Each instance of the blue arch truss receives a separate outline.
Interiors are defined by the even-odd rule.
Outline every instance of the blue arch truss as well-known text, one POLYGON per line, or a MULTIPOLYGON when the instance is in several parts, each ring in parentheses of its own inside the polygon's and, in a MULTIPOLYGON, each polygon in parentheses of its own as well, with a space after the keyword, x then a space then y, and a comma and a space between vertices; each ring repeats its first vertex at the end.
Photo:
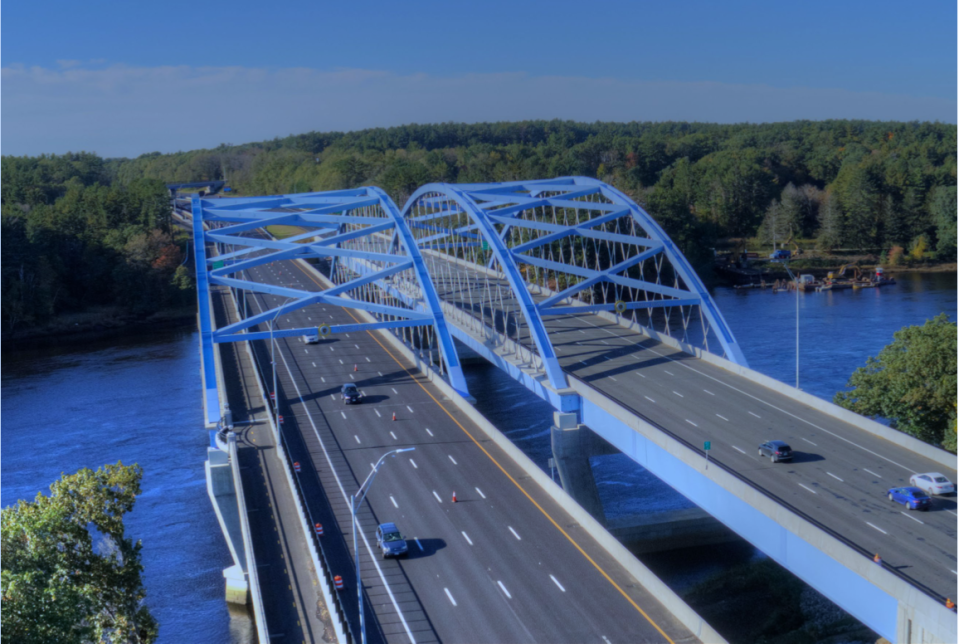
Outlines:
POLYGON ((274 320, 280 311, 287 312, 320 303, 364 311, 377 319, 373 322, 275 330, 273 337, 293 337, 320 332, 333 333, 431 326, 430 343, 438 348, 442 366, 455 390, 468 397, 466 380, 438 298, 412 234, 393 201, 379 188, 367 187, 352 190, 231 199, 191 199, 200 317, 201 341, 204 364, 208 424, 219 421, 213 366, 213 344, 270 338, 270 332, 242 332, 248 328, 274 320), (315 292, 279 285, 267 284, 246 279, 247 269, 282 260, 322 259, 330 262, 331 273, 348 276, 326 290, 315 292), (289 298, 284 304, 214 330, 209 303, 209 288, 213 285, 289 298), (418 285, 415 301, 379 297, 379 290, 398 278, 418 285), (276 225, 300 227, 304 231, 281 240, 253 232, 276 225), (207 243, 216 244, 217 255, 207 256, 207 243), (357 274, 344 267, 360 264, 366 269, 357 274))
POLYGON ((605 312, 629 317, 646 328, 719 353, 737 364, 746 364, 741 348, 708 291, 678 248, 649 214, 625 194, 598 180, 584 177, 567 177, 549 180, 482 184, 429 184, 414 192, 402 211, 421 251, 430 257, 444 256, 445 262, 431 262, 431 273, 435 281, 464 283, 460 275, 437 273, 464 264, 506 280, 513 300, 505 306, 521 313, 541 366, 553 387, 562 388, 567 384, 543 320, 545 316, 605 312))

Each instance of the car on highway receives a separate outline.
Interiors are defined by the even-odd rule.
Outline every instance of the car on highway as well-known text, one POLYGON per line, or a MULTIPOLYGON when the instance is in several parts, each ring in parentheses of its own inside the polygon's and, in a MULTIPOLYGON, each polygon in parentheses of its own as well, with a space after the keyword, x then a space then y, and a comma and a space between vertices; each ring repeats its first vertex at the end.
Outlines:
POLYGON ((320 340, 320 337, 318 333, 312 333, 314 334, 309 334, 302 336, 303 342, 307 344, 319 344, 320 340))
POLYGON ((760 445, 758 451, 760 457, 768 457, 773 463, 781 461, 792 460, 793 454, 791 447, 783 441, 779 440, 770 440, 760 445))
POLYGON ((936 472, 915 474, 910 477, 910 484, 921 489, 931 495, 937 495, 950 494, 956 492, 956 487, 947 477, 940 473, 936 472))
POLYGON ((390 556, 398 557, 408 554, 408 547, 404 537, 400 532, 394 522, 380 524, 377 529, 376 534, 377 545, 384 559, 390 556))
POLYGON ((340 390, 345 404, 357 404, 361 402, 361 395, 356 385, 352 383, 345 383, 340 390))
POLYGON ((908 510, 929 509, 932 503, 931 499, 926 492, 917 487, 904 487, 892 488, 888 490, 887 495, 889 500, 895 502, 905 504, 908 510))

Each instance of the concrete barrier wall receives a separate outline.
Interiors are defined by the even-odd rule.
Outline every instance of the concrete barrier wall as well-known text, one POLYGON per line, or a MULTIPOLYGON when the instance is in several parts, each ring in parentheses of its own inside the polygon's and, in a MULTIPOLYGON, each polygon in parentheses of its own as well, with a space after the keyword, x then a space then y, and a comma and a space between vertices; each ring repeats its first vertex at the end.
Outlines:
MULTIPOLYGON (((447 383, 438 372, 422 360, 398 338, 386 330, 374 331, 394 349, 416 364, 418 369, 432 381, 453 404, 483 431, 485 435, 507 453, 537 485, 564 508, 597 543, 602 547, 681 622, 703 642, 709 644, 725 644, 726 640, 702 618, 671 589, 637 559, 614 537, 557 485, 530 459, 447 383)), ((334 285, 330 281, 305 260, 297 260, 329 288, 334 285)), ((356 312, 369 321, 375 321, 373 317, 362 311, 356 312)))
MULTIPOLYGON (((274 440, 278 459, 282 463, 286 482, 296 506, 300 525, 309 550, 310 559, 316 572, 316 581, 327 607, 331 609, 336 605, 335 591, 327 580, 331 577, 323 563, 315 544, 313 529, 306 511, 301 502, 294 479, 294 474, 289 465, 290 459, 287 454, 272 415, 267 413, 268 421, 274 440)), ((346 635, 348 627, 340 618, 339 611, 329 610, 337 644, 345 644, 349 641, 346 635)), ((257 387, 265 410, 269 410, 271 405, 258 369, 254 369, 257 387)), ((243 342, 252 364, 257 365, 256 360, 249 342, 243 342)), ((237 303, 231 289, 230 298, 238 319, 242 318, 237 303)))
POLYGON ((259 580, 255 554, 252 547, 252 541, 249 520, 237 455, 236 440, 234 436, 228 444, 232 472, 241 528, 246 556, 247 576, 251 601, 259 644, 269 644, 270 640, 259 580))

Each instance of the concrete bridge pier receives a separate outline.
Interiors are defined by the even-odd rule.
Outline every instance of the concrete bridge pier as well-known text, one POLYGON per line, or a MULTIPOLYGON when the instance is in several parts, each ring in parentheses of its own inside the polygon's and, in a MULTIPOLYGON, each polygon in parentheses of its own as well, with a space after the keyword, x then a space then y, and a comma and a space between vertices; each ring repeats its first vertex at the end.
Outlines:
POLYGON ((607 521, 590 463, 590 457, 619 453, 619 450, 585 425, 577 424, 577 413, 554 412, 554 423, 551 429, 551 443, 553 455, 563 488, 585 510, 635 553, 648 553, 738 541, 742 539, 716 519, 700 508, 689 508, 662 511, 621 518, 614 527, 607 521))
POLYGON ((578 423, 577 413, 553 412, 554 423, 551 429, 551 445, 553 455, 563 488, 573 499, 601 524, 606 526, 605 515, 589 459, 593 456, 616 453, 619 451, 587 427, 578 423))

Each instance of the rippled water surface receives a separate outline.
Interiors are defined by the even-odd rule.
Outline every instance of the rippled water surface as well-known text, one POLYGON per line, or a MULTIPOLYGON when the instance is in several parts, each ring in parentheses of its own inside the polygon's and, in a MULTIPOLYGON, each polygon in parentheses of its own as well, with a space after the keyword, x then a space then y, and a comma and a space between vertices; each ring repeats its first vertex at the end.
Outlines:
POLYGON ((138 463, 144 468, 143 490, 126 522, 128 536, 143 540, 142 554, 148 605, 160 624, 161 644, 230 642, 230 620, 224 598, 223 568, 233 564, 206 492, 203 463, 208 439, 202 420, 198 351, 195 332, 154 333, 36 351, 2 353, 2 505, 6 507, 20 499, 31 499, 61 475, 86 467, 93 469, 107 463, 138 463))

